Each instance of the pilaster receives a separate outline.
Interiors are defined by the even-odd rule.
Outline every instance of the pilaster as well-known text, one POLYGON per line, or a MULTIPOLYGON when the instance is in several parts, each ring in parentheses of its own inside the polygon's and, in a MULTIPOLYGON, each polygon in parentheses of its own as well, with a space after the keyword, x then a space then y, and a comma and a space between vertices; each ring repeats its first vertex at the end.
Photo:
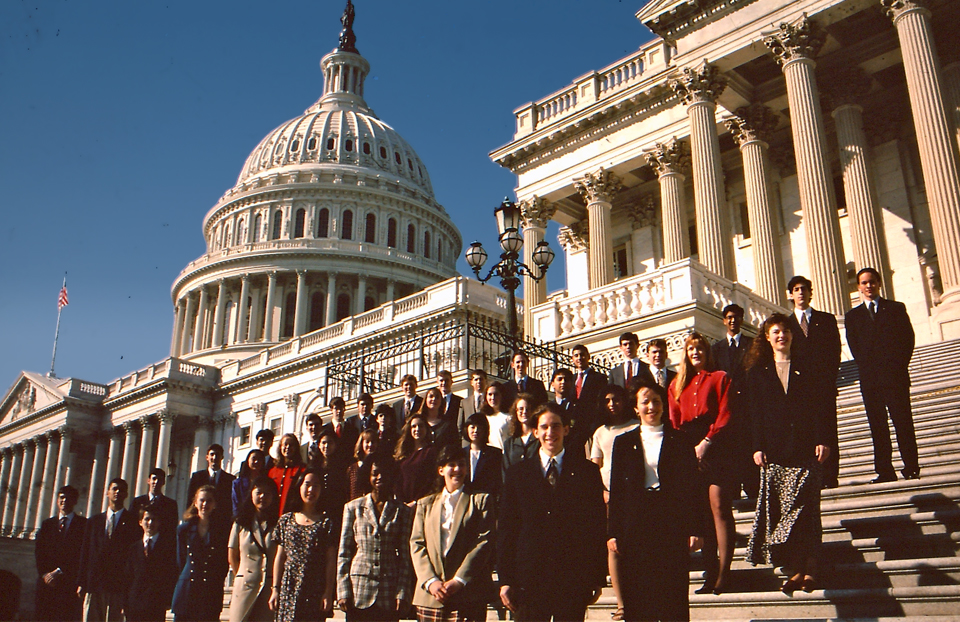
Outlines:
POLYGON ((222 347, 224 343, 225 330, 224 329, 225 313, 227 301, 227 288, 225 279, 218 279, 218 290, 216 307, 214 319, 213 335, 211 347, 218 348, 222 347))

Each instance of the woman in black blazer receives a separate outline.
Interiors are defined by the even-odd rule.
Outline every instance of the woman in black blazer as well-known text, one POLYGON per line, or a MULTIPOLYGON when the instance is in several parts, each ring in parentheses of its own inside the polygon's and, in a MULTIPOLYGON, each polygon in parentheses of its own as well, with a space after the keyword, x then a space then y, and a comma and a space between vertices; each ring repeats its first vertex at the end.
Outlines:
POLYGON ((230 524, 228 518, 224 518, 217 506, 214 486, 202 485, 195 493, 191 504, 184 514, 185 519, 177 528, 177 562, 180 572, 175 589, 171 608, 176 622, 199 622, 211 620, 219 620, 223 602, 224 582, 229 566, 227 553, 230 524))
POLYGON ((760 336, 755 339, 745 359, 747 374, 747 400, 752 428, 754 460, 762 469, 761 486, 752 533, 747 550, 747 559, 754 564, 768 563, 789 568, 793 572, 780 589, 789 594, 798 589, 810 592, 817 588, 815 578, 818 552, 822 537, 820 515, 820 493, 822 478, 822 465, 829 455, 828 424, 829 413, 822 400, 816 398, 816 378, 791 358, 792 335, 787 316, 775 313, 762 323, 760 336), (781 516, 781 507, 792 507, 800 511, 781 516))
POLYGON ((481 413, 474 413, 467 418, 463 425, 461 432, 462 438, 470 444, 461 450, 466 460, 467 472, 467 487, 473 492, 481 492, 489 494, 493 500, 498 499, 503 482, 503 451, 489 444, 490 428, 487 417, 481 413))
POLYGON ((526 393, 520 393, 511 408, 511 416, 509 430, 510 436, 504 444, 503 457, 503 474, 513 465, 536 455, 541 445, 535 434, 535 423, 532 418, 532 414, 537 405, 533 395, 526 393))

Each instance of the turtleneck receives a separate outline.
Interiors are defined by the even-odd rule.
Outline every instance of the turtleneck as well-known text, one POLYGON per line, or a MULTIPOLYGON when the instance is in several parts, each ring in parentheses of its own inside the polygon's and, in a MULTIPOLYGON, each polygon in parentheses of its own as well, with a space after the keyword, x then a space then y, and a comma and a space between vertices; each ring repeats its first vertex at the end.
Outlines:
POLYGON ((645 488, 654 488, 659 487, 660 483, 658 471, 659 458, 661 450, 664 433, 664 425, 652 426, 641 423, 640 430, 640 434, 643 447, 645 463, 645 488))

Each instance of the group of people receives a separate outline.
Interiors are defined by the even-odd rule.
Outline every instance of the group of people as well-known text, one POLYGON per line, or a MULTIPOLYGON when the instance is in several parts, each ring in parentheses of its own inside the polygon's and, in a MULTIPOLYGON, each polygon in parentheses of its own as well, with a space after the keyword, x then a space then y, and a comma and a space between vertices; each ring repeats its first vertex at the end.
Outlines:
MULTIPOLYGON (((734 537, 732 501, 743 490, 758 503, 747 559, 789 567, 783 591, 815 590, 820 528, 820 490, 837 485, 836 380, 840 346, 835 317, 809 309, 813 284, 798 276, 788 286, 795 313, 768 317, 753 341, 740 334, 744 311, 733 304, 722 311, 728 336, 715 344, 697 332, 687 336, 676 371, 667 369, 667 343, 658 339, 647 344, 647 361, 639 359, 640 340, 630 332, 619 337, 623 362, 605 375, 592 368, 587 347, 574 346, 571 369, 556 369, 548 386, 527 374, 528 356, 515 353, 510 381, 492 384, 483 370, 471 370, 469 397, 453 395, 451 373, 440 372, 436 385, 420 396, 415 376, 402 378, 403 398, 377 407, 369 394, 359 395, 356 415, 346 419, 344 399, 332 398, 328 422, 316 413, 306 418, 307 442, 284 433, 273 456, 273 433, 262 429, 236 477, 222 470, 223 448, 213 444, 206 453, 208 468, 192 474, 188 491, 190 505, 180 522, 175 502, 162 494, 165 473, 158 468, 148 476, 148 492, 124 509, 128 483, 116 478, 108 485, 106 511, 88 520, 73 513, 78 491, 68 486, 58 492, 59 515, 45 522, 37 540, 39 619, 86 620, 162 620, 168 608, 178 621, 220 619, 227 570, 235 572, 229 620, 321 620, 340 608, 350 620, 484 620, 489 603, 511 610, 516 620, 582 620, 610 575, 618 605, 612 616, 618 620, 688 620, 689 553, 702 548, 706 579, 698 592, 719 594, 730 588, 734 537)), ((854 315, 846 329, 865 336, 854 347, 866 396, 874 378, 861 353, 876 351, 854 315)), ((867 320, 893 327, 898 303, 882 300, 867 320)), ((878 402, 894 411, 901 406, 887 385, 878 402)), ((878 481, 887 481, 889 456, 878 455, 878 481)), ((893 416, 905 461, 903 425, 893 416)), ((918 476, 919 466, 907 462, 904 476, 918 476)), ((862 292, 877 275, 868 269, 862 292)))

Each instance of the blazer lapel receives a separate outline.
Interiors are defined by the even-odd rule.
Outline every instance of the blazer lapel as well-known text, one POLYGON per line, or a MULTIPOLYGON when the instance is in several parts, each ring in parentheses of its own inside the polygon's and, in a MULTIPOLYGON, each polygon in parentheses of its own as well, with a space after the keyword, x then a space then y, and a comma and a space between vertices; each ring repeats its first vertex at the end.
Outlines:
POLYGON ((467 494, 464 490, 460 495, 455 509, 452 524, 452 528, 449 542, 451 549, 456 540, 458 532, 463 520, 468 502, 466 498, 468 493, 467 494))
MULTIPOLYGON (((424 528, 426 549, 432 565, 436 570, 443 570, 443 553, 440 546, 440 522, 442 503, 442 492, 435 496, 434 502, 427 509, 424 528)), ((439 578, 446 580, 445 576, 439 578)))

